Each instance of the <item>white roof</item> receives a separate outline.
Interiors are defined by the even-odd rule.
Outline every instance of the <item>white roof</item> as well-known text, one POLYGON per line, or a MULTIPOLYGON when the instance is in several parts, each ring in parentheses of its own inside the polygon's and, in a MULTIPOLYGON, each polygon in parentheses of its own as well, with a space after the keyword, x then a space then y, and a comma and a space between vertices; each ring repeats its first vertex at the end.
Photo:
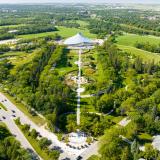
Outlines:
POLYGON ((85 43, 92 43, 92 40, 89 39, 85 37, 80 33, 79 33, 74 36, 69 38, 64 41, 64 44, 69 45, 73 45, 85 43))

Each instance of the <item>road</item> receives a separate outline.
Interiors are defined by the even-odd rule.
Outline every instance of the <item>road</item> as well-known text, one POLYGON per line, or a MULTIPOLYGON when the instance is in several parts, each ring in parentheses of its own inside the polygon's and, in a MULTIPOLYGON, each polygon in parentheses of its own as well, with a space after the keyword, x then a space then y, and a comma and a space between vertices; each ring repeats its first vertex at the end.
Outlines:
MULTIPOLYGON (((31 129, 35 129, 40 133, 42 137, 46 137, 50 140, 52 141, 52 146, 58 146, 63 152, 60 156, 60 160, 64 158, 71 158, 69 159, 74 160, 86 150, 87 152, 88 148, 85 148, 80 150, 71 148, 67 146, 66 145, 66 144, 58 140, 56 135, 53 133, 49 131, 43 127, 38 126, 38 125, 33 122, 22 112, 13 104, 9 101, 9 99, 1 93, 0 94, 0 102, 9 110, 5 113, 8 114, 5 116, 11 119, 13 113, 12 110, 16 111, 15 112, 16 117, 20 117, 20 120, 22 124, 29 124, 31 129), (1 101, 5 99, 8 101, 1 101)), ((10 128, 14 128, 15 126, 12 122, 9 127, 10 128)), ((17 137, 19 140, 20 141, 22 140, 17 137)))
MULTIPOLYGON (((17 126, 15 123, 13 118, 12 117, 12 113, 10 111, 6 111, 2 109, 0 109, 0 118, 6 125, 9 129, 10 131, 15 137, 18 141, 20 141, 21 144, 23 148, 27 149, 31 149, 35 154, 36 152, 28 141, 25 137, 21 131, 17 126), (5 118, 5 119, 3 118, 4 116, 5 118)), ((39 159, 41 159, 40 156, 39 159)))
POLYGON ((98 142, 95 142, 93 145, 89 146, 89 148, 82 153, 81 156, 83 159, 84 160, 86 160, 93 155, 98 155, 98 150, 99 146, 98 148, 98 142))

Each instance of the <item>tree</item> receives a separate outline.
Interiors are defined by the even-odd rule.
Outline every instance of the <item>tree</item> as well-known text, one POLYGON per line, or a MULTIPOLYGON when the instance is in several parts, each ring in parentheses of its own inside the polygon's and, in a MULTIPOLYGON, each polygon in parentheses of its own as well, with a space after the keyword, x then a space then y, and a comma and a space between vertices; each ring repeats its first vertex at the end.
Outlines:
POLYGON ((125 147, 123 151, 121 156, 121 160, 129 160, 133 159, 133 158, 128 147, 125 147))
POLYGON ((29 124, 26 124, 22 125, 22 130, 27 132, 28 131, 30 130, 30 125, 29 124))
POLYGON ((53 160, 57 160, 59 158, 60 154, 60 152, 56 150, 52 150, 49 154, 49 157, 53 160))
POLYGON ((30 136, 35 139, 37 138, 38 134, 38 132, 34 129, 32 129, 30 133, 30 136))
POLYGON ((152 148, 154 147, 150 144, 146 144, 145 147, 144 158, 148 160, 157 159, 158 157, 158 151, 155 149, 152 148))
POLYGON ((101 112, 106 113, 110 111, 112 109, 113 109, 114 104, 114 100, 112 96, 110 95, 104 94, 106 95, 103 95, 97 103, 97 110, 101 112))
POLYGON ((136 140, 136 139, 132 142, 131 147, 131 152, 133 156, 134 160, 137 160, 138 156, 139 149, 139 145, 137 141, 136 140))
POLYGON ((46 138, 41 138, 39 141, 39 145, 41 149, 45 149, 50 145, 51 145, 52 142, 46 138))

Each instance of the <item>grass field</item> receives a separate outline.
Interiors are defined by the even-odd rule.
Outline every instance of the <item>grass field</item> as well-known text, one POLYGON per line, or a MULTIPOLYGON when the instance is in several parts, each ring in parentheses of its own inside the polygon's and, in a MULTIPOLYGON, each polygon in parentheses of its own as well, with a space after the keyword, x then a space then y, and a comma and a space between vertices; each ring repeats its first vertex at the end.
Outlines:
POLYGON ((1 102, 0 104, 0 108, 5 109, 3 110, 7 111, 7 109, 1 102))
POLYGON ((134 46, 136 42, 148 42, 152 44, 156 44, 156 45, 160 44, 160 37, 152 36, 144 36, 133 34, 126 34, 122 36, 120 36, 115 40, 117 40, 117 44, 130 46, 134 46))
POLYGON ((155 60, 153 61, 157 63, 160 62, 160 55, 158 55, 154 53, 150 52, 135 48, 136 47, 122 45, 118 45, 117 44, 118 48, 122 49, 122 50, 127 52, 133 55, 141 57, 144 61, 150 61, 155 60))
POLYGON ((16 37, 21 38, 27 38, 25 39, 37 38, 44 37, 50 35, 54 35, 56 33, 60 35, 65 38, 67 38, 74 35, 79 32, 83 33, 84 35, 90 38, 96 38, 96 35, 95 34, 91 34, 88 29, 83 29, 73 28, 69 28, 61 26, 56 27, 58 28, 58 31, 50 32, 48 32, 35 34, 21 35, 16 37))
POLYGON ((47 122, 39 116, 38 115, 34 116, 31 115, 27 109, 23 104, 16 101, 15 101, 14 97, 12 97, 6 93, 3 92, 3 93, 16 107, 20 110, 28 117, 35 123, 40 126, 45 124, 47 122))
POLYGON ((134 48, 136 42, 144 42, 142 43, 150 42, 148 43, 157 45, 160 44, 160 37, 152 36, 143 36, 132 34, 125 34, 125 35, 117 37, 117 40, 116 38, 118 48, 120 48, 120 49, 129 53, 133 55, 141 57, 144 61, 150 61, 154 60, 156 63, 160 62, 160 55, 159 55, 155 53, 150 52, 139 49, 138 50, 135 46, 134 48))

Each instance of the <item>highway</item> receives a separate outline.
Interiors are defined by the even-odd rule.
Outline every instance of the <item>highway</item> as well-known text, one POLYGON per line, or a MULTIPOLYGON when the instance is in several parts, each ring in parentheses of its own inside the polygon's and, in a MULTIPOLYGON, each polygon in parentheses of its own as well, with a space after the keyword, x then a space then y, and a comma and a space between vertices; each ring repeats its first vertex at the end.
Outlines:
MULTIPOLYGON (((21 131, 17 126, 14 121, 14 118, 12 116, 13 113, 9 112, 11 111, 6 111, 2 109, 0 109, 0 120, 4 122, 9 129, 10 131, 15 137, 18 141, 20 141, 21 144, 23 148, 32 150, 36 155, 36 152, 28 141, 25 137, 21 131)), ((41 159, 40 156, 39 159, 41 159)))

